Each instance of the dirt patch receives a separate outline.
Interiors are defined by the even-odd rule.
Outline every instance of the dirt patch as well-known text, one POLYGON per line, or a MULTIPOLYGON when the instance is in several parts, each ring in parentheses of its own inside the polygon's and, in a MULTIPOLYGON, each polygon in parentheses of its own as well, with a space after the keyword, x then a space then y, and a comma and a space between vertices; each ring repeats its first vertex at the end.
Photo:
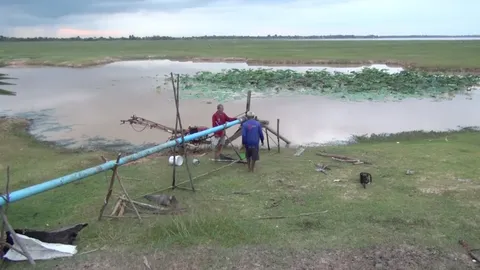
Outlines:
POLYGON ((186 61, 214 63, 215 62, 240 63, 246 63, 253 66, 309 66, 350 67, 354 67, 377 64, 382 64, 394 67, 402 67, 409 70, 417 70, 429 72, 441 72, 465 74, 467 73, 476 74, 480 74, 480 68, 437 67, 431 67, 419 66, 412 62, 407 62, 392 60, 338 60, 316 59, 304 59, 300 60, 282 59, 253 59, 233 57, 175 57, 146 55, 148 56, 128 57, 117 58, 111 57, 107 57, 91 61, 78 63, 64 62, 38 61, 27 59, 15 59, 5 63, 8 66, 22 67, 23 66, 50 66, 61 67, 82 68, 103 65, 115 62, 134 60, 168 60, 184 62, 186 61))
POLYGON ((0 117, 0 118, 0 131, 5 132, 5 133, 9 132, 14 128, 21 126, 20 127, 27 129, 31 123, 31 121, 23 118, 2 117, 0 117))
POLYGON ((453 186, 435 187, 429 187, 419 188, 419 190, 423 193, 440 195, 446 192, 455 191, 460 192, 472 190, 480 189, 480 186, 476 185, 471 185, 465 186, 465 185, 462 187, 458 185, 451 185, 453 186))
POLYGON ((48 269, 149 269, 146 264, 152 269, 333 269, 337 270, 356 269, 407 269, 411 270, 418 269, 475 269, 476 266, 466 254, 458 252, 448 253, 432 248, 421 248, 405 245, 393 247, 380 246, 351 250, 309 250, 275 249, 264 247, 221 248, 203 247, 197 247, 183 250, 159 251, 145 253, 113 252, 92 253, 85 255, 79 255, 73 259, 56 262, 48 262, 39 266, 48 269))
POLYGON ((356 190, 351 188, 344 192, 343 196, 341 198, 348 201, 352 200, 361 199, 365 199, 369 196, 368 195, 363 189, 361 190, 355 186, 356 190))

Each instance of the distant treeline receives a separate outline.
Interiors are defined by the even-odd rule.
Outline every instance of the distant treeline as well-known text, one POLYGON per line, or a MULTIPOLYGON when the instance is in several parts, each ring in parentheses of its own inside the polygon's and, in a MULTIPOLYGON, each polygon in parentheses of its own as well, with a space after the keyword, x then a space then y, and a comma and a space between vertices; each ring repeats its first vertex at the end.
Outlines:
POLYGON ((91 37, 83 38, 79 36, 67 38, 45 37, 30 37, 26 38, 10 37, 0 35, 0 41, 103 41, 110 40, 108 41, 131 40, 219 40, 244 39, 267 40, 280 40, 308 39, 312 40, 321 39, 376 39, 399 38, 411 39, 414 38, 480 38, 480 35, 410 35, 398 36, 392 35, 388 36, 370 35, 361 36, 353 35, 324 35, 302 36, 295 35, 295 36, 270 35, 264 36, 237 36, 233 35, 225 36, 218 36, 214 35, 210 36, 175 37, 165 36, 156 36, 158 35, 141 37, 130 35, 127 37, 91 37))

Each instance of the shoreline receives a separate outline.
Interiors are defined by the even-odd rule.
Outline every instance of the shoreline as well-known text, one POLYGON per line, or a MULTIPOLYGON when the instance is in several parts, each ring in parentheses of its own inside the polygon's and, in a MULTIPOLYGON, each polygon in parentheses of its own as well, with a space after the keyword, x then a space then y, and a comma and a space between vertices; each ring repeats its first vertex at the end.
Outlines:
POLYGON ((67 61, 63 62, 37 61, 30 59, 16 59, 4 62, 0 62, 0 67, 54 67, 77 68, 85 68, 101 66, 117 62, 129 61, 156 60, 166 60, 182 62, 209 63, 221 62, 226 63, 245 63, 249 66, 264 66, 268 67, 283 66, 309 66, 316 67, 320 66, 331 67, 354 67, 379 64, 391 67, 400 67, 406 70, 413 70, 425 72, 442 73, 469 74, 480 74, 480 67, 476 68, 440 67, 436 67, 420 66, 414 63, 391 60, 378 61, 370 60, 336 60, 314 59, 310 60, 276 59, 256 59, 233 57, 181 57, 151 56, 147 56, 137 57, 123 57, 119 58, 113 57, 106 57, 81 63, 74 63, 67 61))
MULTIPOLYGON (((360 135, 352 135, 348 140, 336 140, 322 143, 312 142, 304 144, 292 144, 286 147, 282 147, 287 149, 310 148, 316 149, 318 148, 342 146, 350 146, 363 143, 380 143, 385 142, 408 141, 412 138, 423 139, 437 139, 464 133, 469 132, 480 133, 480 126, 460 126, 456 128, 444 130, 419 130, 403 131, 392 133, 376 133, 360 135)), ((107 140, 105 144, 90 145, 91 147, 80 146, 71 148, 56 141, 43 140, 32 134, 32 128, 35 123, 36 119, 16 116, 10 116, 0 115, 0 128, 5 127, 11 127, 13 130, 6 129, 7 132, 19 132, 19 136, 24 136, 35 143, 56 149, 72 153, 81 152, 86 153, 90 152, 113 153, 120 151, 119 149, 109 147, 107 143, 113 140, 107 140)), ((128 155, 154 146, 160 144, 160 142, 156 143, 146 143, 142 145, 129 144, 129 149, 123 152, 128 155)), ((202 156, 206 153, 210 152, 210 147, 203 149, 199 149, 199 152, 193 153, 192 151, 193 156, 202 156)), ((170 149, 155 154, 152 156, 167 156, 172 154, 170 149)), ((230 145, 225 149, 232 149, 230 145)))

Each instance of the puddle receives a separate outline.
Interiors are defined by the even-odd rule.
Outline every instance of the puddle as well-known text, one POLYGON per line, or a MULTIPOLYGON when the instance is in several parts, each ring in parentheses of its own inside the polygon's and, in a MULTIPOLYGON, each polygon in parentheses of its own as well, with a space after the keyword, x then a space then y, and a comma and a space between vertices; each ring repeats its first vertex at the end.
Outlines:
MULTIPOLYGON (((19 79, 11 90, 18 92, 16 97, 0 97, 0 115, 21 115, 37 119, 31 131, 36 136, 43 140, 61 142, 64 146, 73 147, 109 143, 112 148, 126 149, 132 145, 147 145, 166 141, 168 134, 158 130, 147 129, 142 132, 137 132, 128 125, 120 125, 120 119, 127 119, 134 114, 170 126, 174 125, 175 113, 171 90, 166 88, 158 91, 157 86, 163 85, 164 76, 171 72, 193 74, 200 70, 219 71, 230 68, 266 68, 249 66, 241 63, 205 63, 175 62, 166 60, 119 62, 104 66, 79 69, 46 67, 24 68, 5 68, 1 71, 19 79)), ((276 128, 276 119, 281 118, 280 127, 281 133, 296 144, 323 143, 340 140, 348 140, 352 134, 358 135, 374 133, 386 133, 417 130, 442 130, 456 128, 460 126, 478 126, 480 122, 480 96, 473 91, 470 96, 459 95, 450 100, 439 101, 408 99, 396 102, 351 102, 315 96, 265 97, 253 94, 252 109, 260 118, 272 121, 272 127, 276 128)), ((211 125, 210 119, 217 103, 213 100, 181 100, 182 125, 211 125)), ((227 114, 233 116, 245 110, 245 99, 224 102, 227 114)), ((277 66, 272 69, 290 69, 304 71, 313 67, 281 67, 277 66)), ((328 70, 346 72, 362 68, 328 68, 328 70)), ((399 72, 402 68, 392 68, 389 72, 399 72)), ((231 128, 227 134, 232 134, 237 128, 231 128)))

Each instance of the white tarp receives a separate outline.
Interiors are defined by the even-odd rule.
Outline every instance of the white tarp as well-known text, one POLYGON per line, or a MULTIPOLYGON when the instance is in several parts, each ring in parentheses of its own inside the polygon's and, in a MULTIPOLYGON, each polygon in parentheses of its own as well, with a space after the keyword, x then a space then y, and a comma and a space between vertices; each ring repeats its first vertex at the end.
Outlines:
MULTIPOLYGON (((27 251, 31 256, 33 260, 46 260, 63 257, 70 257, 77 253, 76 246, 63 244, 45 243, 41 241, 21 234, 17 234, 18 238, 24 245, 27 251)), ((13 249, 9 249, 3 258, 13 261, 23 261, 27 260, 27 258, 13 249)), ((19 245, 14 242, 14 246, 18 249, 21 250, 19 245)))

